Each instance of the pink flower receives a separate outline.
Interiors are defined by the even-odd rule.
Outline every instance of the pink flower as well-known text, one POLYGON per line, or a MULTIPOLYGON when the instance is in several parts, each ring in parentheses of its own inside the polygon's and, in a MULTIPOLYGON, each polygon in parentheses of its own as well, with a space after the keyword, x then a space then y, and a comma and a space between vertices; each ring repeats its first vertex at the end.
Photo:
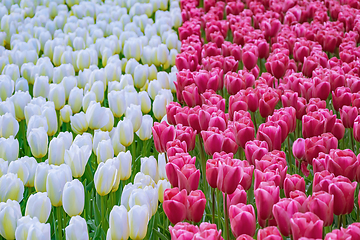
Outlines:
POLYGON ((323 221, 318 218, 313 212, 301 213, 299 212, 294 214, 292 218, 290 220, 292 235, 294 240, 298 240, 302 237, 311 238, 322 238, 323 225, 323 221))
POLYGON ((174 127, 175 126, 169 125, 164 121, 160 123, 155 122, 152 128, 152 130, 154 141, 155 147, 158 152, 162 153, 166 151, 166 145, 167 143, 175 140, 176 132, 176 131, 174 127))
POLYGON ((169 219, 171 223, 175 224, 184 220, 185 220, 186 216, 186 211, 187 197, 186 190, 184 189, 180 191, 177 187, 172 189, 166 189, 164 192, 164 197, 163 208, 166 215, 169 219))
POLYGON ((187 220, 193 222, 197 222, 201 221, 205 208, 206 203, 206 199, 204 193, 200 190, 195 190, 190 192, 190 193, 187 197, 187 211, 186 216, 187 220))
POLYGON ((235 237, 238 237, 243 234, 248 234, 246 235, 252 236, 255 234, 256 226, 255 212, 253 206, 249 204, 250 205, 246 205, 242 203, 240 203, 236 205, 231 205, 229 209, 229 215, 232 233, 233 233, 235 237))

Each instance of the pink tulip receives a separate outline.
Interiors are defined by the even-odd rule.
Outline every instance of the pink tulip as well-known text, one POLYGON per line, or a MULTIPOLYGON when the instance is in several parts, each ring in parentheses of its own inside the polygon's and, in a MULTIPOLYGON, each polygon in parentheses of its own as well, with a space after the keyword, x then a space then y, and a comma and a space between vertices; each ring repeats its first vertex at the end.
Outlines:
POLYGON ((358 110, 356 107, 352 107, 344 105, 340 110, 339 108, 341 119, 345 128, 353 128, 354 122, 354 121, 358 115, 358 110))
POLYGON ((167 178, 173 187, 178 187, 178 175, 177 171, 182 169, 185 164, 195 164, 196 158, 196 157, 191 158, 191 156, 187 153, 176 153, 175 156, 169 156, 169 161, 165 166, 167 178))
POLYGON ((242 94, 242 92, 239 92, 235 95, 233 95, 229 97, 229 109, 228 109, 230 120, 232 120, 234 115, 234 112, 241 110, 247 111, 248 109, 247 97, 242 94))
POLYGON ((201 104, 201 100, 200 95, 198 89, 198 87, 194 84, 190 84, 192 85, 185 86, 183 91, 182 93, 182 97, 187 105, 187 106, 192 107, 196 106, 201 104))
POLYGON ((334 203, 334 196, 328 193, 323 191, 318 191, 320 192, 314 192, 308 199, 308 207, 309 211, 314 213, 315 214, 324 222, 324 226, 328 226, 332 225, 333 221, 334 203))
POLYGON ((342 119, 336 119, 336 121, 332 130, 331 131, 332 134, 339 140, 343 138, 345 133, 345 128, 341 120, 342 119))
POLYGON ((176 139, 175 140, 167 143, 167 156, 175 156, 176 153, 186 153, 187 151, 187 146, 185 141, 181 142, 180 140, 176 139))
POLYGON ((290 192, 290 198, 295 201, 299 203, 300 204, 299 211, 300 212, 308 212, 308 208, 307 203, 308 199, 305 193, 301 191, 297 190, 290 192))
POLYGON ((280 186, 281 181, 281 177, 278 172, 277 172, 270 170, 267 169, 263 172, 257 169, 255 169, 254 174, 255 178, 254 185, 254 189, 256 190, 262 182, 267 182, 275 185, 276 186, 280 186))
POLYGON ((334 178, 332 183, 329 186, 328 192, 334 195, 334 208, 334 214, 336 215, 340 215, 349 214, 352 212, 354 205, 354 194, 357 184, 357 182, 350 183, 352 182, 347 178, 342 176, 339 176, 334 178))
POLYGON ((171 237, 172 240, 192 240, 195 234, 199 232, 199 230, 198 226, 191 225, 190 223, 184 222, 177 222, 174 227, 170 225, 169 228, 169 230, 171 237))
POLYGON ((353 127, 353 131, 354 139, 358 142, 360 142, 360 116, 359 116, 355 118, 353 127))
POLYGON ((239 164, 242 167, 243 171, 243 176, 241 182, 240 180, 240 184, 244 189, 245 191, 249 190, 252 184, 252 179, 254 168, 255 167, 251 165, 246 161, 240 161, 239 164))
POLYGON ((174 126, 169 125, 164 121, 160 123, 158 123, 156 122, 152 128, 152 130, 154 141, 155 147, 158 152, 162 153, 166 151, 166 144, 171 141, 175 140, 176 132, 174 126))
POLYGON ((292 151, 295 158, 299 161, 304 161, 305 159, 305 142, 306 142, 303 138, 299 138, 295 140, 292 147, 292 151))
POLYGON ((195 234, 193 240, 204 240, 208 239, 219 240, 223 240, 223 238, 221 236, 221 230, 217 230, 217 228, 216 224, 211 224, 206 222, 202 222, 199 227, 200 231, 195 234))
POLYGON ((274 91, 269 89, 263 95, 259 102, 259 109, 260 115, 264 118, 265 118, 270 115, 274 112, 275 107, 279 100, 279 98, 278 94, 274 91))
POLYGON ((219 161, 218 170, 217 184, 217 188, 224 193, 231 194, 235 191, 243 176, 243 170, 239 165, 239 160, 227 158, 225 161, 219 161))
POLYGON ((181 141, 187 142, 186 143, 187 149, 188 151, 192 151, 195 148, 196 130, 194 130, 190 127, 180 125, 182 124, 177 124, 176 127, 176 139, 178 139, 181 141))
POLYGON ((278 227, 282 235, 287 236, 289 236, 291 233, 290 219, 292 218, 293 214, 301 210, 301 206, 299 202, 288 198, 283 198, 285 199, 280 199, 280 201, 275 204, 274 205, 272 211, 278 227))
POLYGON ((257 214, 259 223, 263 228, 264 226, 264 220, 268 220, 273 218, 272 211, 273 205, 279 201, 279 187, 269 183, 265 182, 261 182, 258 187, 254 192, 255 200, 257 208, 257 214))
POLYGON ((218 132, 208 131, 201 131, 201 135, 203 139, 204 143, 204 148, 206 153, 211 156, 216 152, 221 152, 224 139, 223 135, 218 132))
MULTIPOLYGON (((239 184, 236 189, 232 194, 227 195, 227 210, 229 211, 230 206, 239 204, 240 203, 246 204, 247 202, 247 197, 246 192, 240 184, 239 184)), ((223 194, 223 201, 225 201, 225 194, 223 194)), ((225 210, 225 203, 224 205, 224 212, 225 210)))
POLYGON ((296 174, 292 175, 287 175, 284 181, 284 189, 285 195, 288 199, 290 196, 290 192, 297 190, 304 192, 305 192, 305 180, 300 175, 296 174))
POLYGON ((273 226, 269 226, 271 227, 262 228, 264 229, 259 229, 257 236, 257 239, 260 240, 281 240, 282 238, 282 237, 277 227, 273 226))
POLYGON ((277 149, 275 150, 280 150, 281 148, 282 139, 278 136, 281 136, 281 127, 275 122, 267 122, 260 125, 257 134, 257 140, 264 141, 266 141, 269 147, 270 152, 271 151, 277 149))
POLYGON ((265 64, 266 70, 270 73, 276 78, 278 79, 284 76, 285 73, 288 68, 290 60, 288 55, 287 55, 283 53, 276 53, 270 55, 265 64))
POLYGON ((255 67, 257 63, 258 55, 258 48, 256 45, 252 44, 245 44, 243 48, 243 53, 242 57, 245 68, 249 70, 255 67))
POLYGON ((249 204, 250 205, 246 205, 242 203, 240 203, 235 205, 231 205, 229 209, 229 215, 232 233, 233 233, 235 237, 238 237, 243 234, 248 234, 246 235, 252 236, 255 234, 256 226, 255 212, 253 206, 249 204))
POLYGON ((185 190, 189 193, 192 191, 196 190, 198 187, 199 182, 200 178, 200 171, 197 169, 196 168, 194 164, 186 164, 180 169, 178 169, 176 170, 178 179, 178 187, 181 189, 187 189, 185 190))
POLYGON ((323 221, 318 218, 314 213, 310 212, 304 213, 299 213, 299 212, 294 214, 292 218, 290 220, 292 235, 294 240, 298 240, 302 237, 311 238, 322 238, 323 225, 323 221))
POLYGON ((325 240, 342 239, 355 239, 357 238, 352 238, 352 236, 351 235, 347 233, 346 229, 344 229, 342 228, 341 230, 337 229, 335 229, 331 232, 327 234, 326 233, 325 240))
POLYGON ((171 223, 175 224, 184 220, 185 220, 186 216, 186 212, 187 196, 186 190, 184 189, 180 191, 177 187, 172 189, 166 189, 164 193, 164 197, 163 208, 166 215, 169 219, 171 223))
POLYGON ((339 87, 334 91, 332 93, 332 101, 334 109, 337 111, 345 105, 350 106, 351 104, 351 96, 352 96, 350 88, 342 86, 343 87, 339 87))
POLYGON ((314 175, 313 184, 313 192, 323 191, 328 192, 329 185, 331 184, 334 177, 335 177, 334 174, 331 173, 326 170, 324 170, 320 172, 316 172, 314 175))
POLYGON ((190 193, 187 197, 187 212, 186 216, 187 220, 193 222, 197 222, 201 221, 205 208, 206 203, 206 199, 204 193, 200 190, 195 190, 190 192, 190 193))
POLYGON ((250 141, 254 140, 255 131, 253 123, 251 120, 251 118, 245 117, 233 122, 233 129, 235 133, 235 137, 237 145, 244 149, 247 142, 250 141))
POLYGON ((179 103, 175 102, 173 102, 169 103, 166 107, 167 118, 168 122, 172 125, 176 125, 176 122, 175 117, 178 109, 181 109, 181 105, 179 103))
POLYGON ((359 163, 355 154, 349 149, 342 150, 338 149, 331 149, 330 152, 327 164, 327 169, 330 173, 334 173, 335 177, 340 175, 345 176, 350 180, 354 180, 356 172, 359 166, 359 163))
POLYGON ((268 145, 266 141, 252 140, 254 141, 248 141, 245 145, 245 155, 247 160, 251 165, 255 165, 255 160, 260 160, 267 152, 268 154, 268 145))

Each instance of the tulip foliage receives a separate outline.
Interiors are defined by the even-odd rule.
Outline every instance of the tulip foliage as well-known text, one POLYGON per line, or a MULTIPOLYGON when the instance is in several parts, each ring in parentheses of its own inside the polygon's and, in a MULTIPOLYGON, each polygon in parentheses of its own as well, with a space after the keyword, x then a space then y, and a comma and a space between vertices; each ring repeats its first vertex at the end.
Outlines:
POLYGON ((0 239, 86 240, 91 239, 218 239, 360 239, 360 144, 360 3, 355 0, 308 0, 304 1, 260 0, 107 0, 103 1, 57 0, 3 0, 0 5, 0 239))

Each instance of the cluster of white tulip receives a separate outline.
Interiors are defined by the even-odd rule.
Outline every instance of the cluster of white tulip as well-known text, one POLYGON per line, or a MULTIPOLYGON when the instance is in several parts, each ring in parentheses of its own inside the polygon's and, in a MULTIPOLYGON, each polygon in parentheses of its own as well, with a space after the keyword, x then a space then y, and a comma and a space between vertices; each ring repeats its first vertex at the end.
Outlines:
MULTIPOLYGON (((153 121, 166 118, 166 105, 173 100, 177 70, 175 66, 175 59, 181 47, 176 29, 183 24, 178 0, 97 0, 91 1, 69 0, 3 0, 0 5, 0 235, 6 239, 50 239, 52 228, 48 223, 52 208, 58 214, 63 210, 71 219, 68 226, 62 226, 59 218, 56 223, 61 233, 64 228, 66 239, 89 239, 87 220, 79 216, 84 212, 87 191, 84 187, 85 183, 80 181, 85 176, 88 184, 92 182, 99 196, 115 194, 121 186, 120 182, 130 179, 136 155, 127 149, 136 141, 146 141, 152 138, 153 121), (21 213, 20 204, 26 206, 25 215, 21 213)), ((148 221, 156 213, 159 201, 163 202, 163 191, 171 185, 166 179, 165 166, 165 156, 161 153, 157 161, 153 156, 141 158, 140 172, 135 175, 134 182, 126 185, 121 194, 121 203, 117 201, 109 216, 109 228, 106 239, 143 239, 146 234, 148 221)))
POLYGON ((165 168, 166 163, 165 158, 165 154, 159 154, 157 161, 153 156, 141 158, 141 171, 137 173, 134 179, 134 183, 129 183, 124 188, 121 197, 121 205, 119 206, 115 205, 110 213, 109 224, 110 226, 107 233, 107 239, 128 239, 129 237, 132 239, 142 239, 146 237, 148 221, 156 213, 158 206, 158 201, 163 202, 163 194, 165 189, 172 187, 166 177, 165 168))

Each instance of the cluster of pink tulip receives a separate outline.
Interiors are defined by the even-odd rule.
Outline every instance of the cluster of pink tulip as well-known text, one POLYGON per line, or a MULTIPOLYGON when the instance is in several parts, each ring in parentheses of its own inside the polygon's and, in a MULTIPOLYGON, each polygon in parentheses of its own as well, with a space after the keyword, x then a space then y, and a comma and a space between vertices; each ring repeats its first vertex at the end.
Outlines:
POLYGON ((163 207, 166 215, 175 226, 170 228, 171 239, 211 239, 222 239, 219 230, 223 225, 226 239, 230 239, 229 223, 234 237, 238 239, 252 239, 256 233, 258 239, 280 239, 284 236, 294 239, 358 239, 360 225, 347 215, 353 213, 354 207, 359 211, 357 183, 360 179, 360 155, 356 156, 356 141, 360 142, 360 46, 360 3, 355 0, 296 1, 238 0, 217 1, 213 0, 180 0, 183 24, 178 30, 182 51, 176 56, 177 78, 175 83, 177 101, 166 105, 167 123, 154 124, 153 133, 156 150, 167 153, 166 174, 173 188, 165 190, 163 207), (202 222, 200 227, 190 224, 205 220, 212 212, 212 224, 202 222), (224 208, 224 223, 219 220, 223 214, 218 210, 215 214, 215 202, 224 208), (198 160, 201 169, 196 169, 196 158, 190 155, 200 153, 198 160), (337 224, 344 227, 339 230, 330 230, 337 224), (206 209, 207 204, 213 206, 209 213, 206 209), (216 193, 221 193, 222 197, 215 200, 216 193))

